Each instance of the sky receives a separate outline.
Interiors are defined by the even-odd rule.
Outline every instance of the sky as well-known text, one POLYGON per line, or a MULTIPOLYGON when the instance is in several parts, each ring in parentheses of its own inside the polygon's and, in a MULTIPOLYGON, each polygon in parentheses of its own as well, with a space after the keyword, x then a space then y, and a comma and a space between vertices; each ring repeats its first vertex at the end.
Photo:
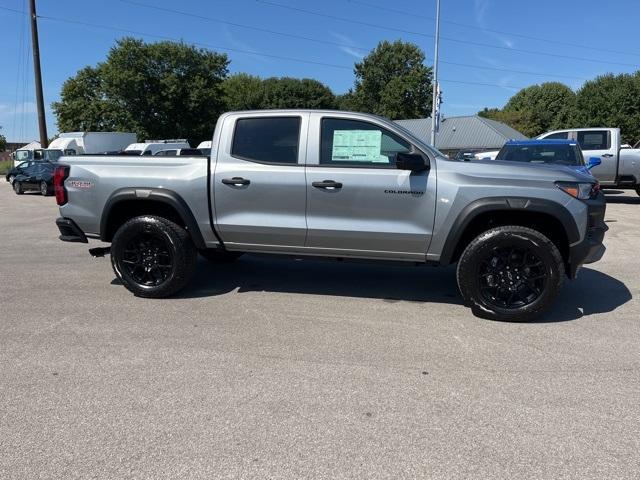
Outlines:
MULTIPOLYGON (((227 54, 230 60, 230 73, 244 72, 265 77, 282 76, 315 78, 328 86, 337 94, 346 92, 354 84, 353 65, 382 40, 400 40, 414 42, 425 52, 427 65, 434 64, 435 0, 102 0, 37 0, 44 93, 49 137, 58 131, 50 105, 58 99, 63 82, 83 67, 103 61, 116 40, 127 35, 151 41, 166 39, 180 40, 227 54)), ((640 64, 640 43, 637 33, 640 5, 639 0, 613 0, 606 3, 593 0, 441 0, 440 59, 439 75, 443 97, 442 113, 446 117, 474 114, 485 107, 502 107, 519 88, 547 81, 560 81, 577 90, 585 81, 606 73, 635 72, 640 64)), ((0 132, 10 141, 28 141, 38 138, 28 16, 21 13, 28 10, 28 0, 0 0, 2 69, 0 73, 0 132)))

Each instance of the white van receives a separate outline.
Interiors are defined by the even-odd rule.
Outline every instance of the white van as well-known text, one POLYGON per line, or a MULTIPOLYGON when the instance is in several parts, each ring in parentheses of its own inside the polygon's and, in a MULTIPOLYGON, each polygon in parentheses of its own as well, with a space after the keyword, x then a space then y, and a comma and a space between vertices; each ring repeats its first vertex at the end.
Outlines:
POLYGON ((153 155, 162 150, 176 149, 174 150, 183 149, 187 149, 191 148, 186 139, 173 139, 171 140, 148 140, 143 143, 132 143, 126 147, 123 153, 130 155, 153 155))

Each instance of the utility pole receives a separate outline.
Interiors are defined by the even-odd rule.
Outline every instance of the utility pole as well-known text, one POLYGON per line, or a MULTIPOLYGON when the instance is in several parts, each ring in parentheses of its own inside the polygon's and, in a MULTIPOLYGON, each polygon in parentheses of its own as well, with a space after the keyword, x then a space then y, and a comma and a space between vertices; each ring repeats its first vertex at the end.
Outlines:
POLYGON ((438 106, 439 100, 438 73, 438 59, 440 19, 440 0, 436 0, 436 20, 435 43, 433 78, 432 114, 431 143, 431 145, 435 147, 437 129, 438 127, 438 121, 436 116, 440 114, 438 106))
POLYGON ((44 104, 41 69, 40 63, 39 42, 38 37, 37 18, 35 0, 30 0, 30 15, 31 23, 32 45, 35 80, 35 88, 37 108, 40 139, 41 148, 47 148, 48 142, 44 104))

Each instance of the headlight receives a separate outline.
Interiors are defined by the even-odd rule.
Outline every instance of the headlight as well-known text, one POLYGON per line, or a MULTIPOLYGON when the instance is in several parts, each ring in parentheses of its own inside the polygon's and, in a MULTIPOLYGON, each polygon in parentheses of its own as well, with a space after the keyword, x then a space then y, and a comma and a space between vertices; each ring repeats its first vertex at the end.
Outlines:
POLYGON ((565 192, 575 198, 582 200, 586 200, 591 199, 596 197, 600 189, 600 185, 598 182, 594 183, 563 182, 555 182, 556 186, 565 192))

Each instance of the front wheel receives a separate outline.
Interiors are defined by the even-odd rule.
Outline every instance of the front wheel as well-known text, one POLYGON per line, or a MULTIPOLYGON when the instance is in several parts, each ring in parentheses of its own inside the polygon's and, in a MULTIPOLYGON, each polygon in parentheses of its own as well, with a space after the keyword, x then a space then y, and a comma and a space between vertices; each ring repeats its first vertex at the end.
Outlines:
POLYGON ((24 193, 21 182, 15 181, 13 183, 13 188, 15 193, 19 195, 21 195, 24 193))
POLYGON ((46 181, 41 181, 40 186, 40 192, 42 196, 48 196, 49 194, 49 189, 48 185, 46 181))
POLYGON ((505 226, 491 229, 481 234, 468 245, 462 254, 457 267, 457 279, 461 294, 476 316, 494 320, 522 322, 532 320, 540 315, 552 305, 562 286, 565 271, 563 259, 556 245, 544 235, 535 230, 519 226, 505 226))
POLYGON ((197 251, 185 229, 165 218, 154 216, 140 216, 129 220, 119 228, 114 236, 111 247, 111 260, 114 271, 125 287, 137 296, 149 298, 161 298, 169 296, 177 292, 185 286, 195 271, 197 258, 197 251))
POLYGON ((10 175, 8 178, 8 183, 9 181, 10 185, 13 185, 15 178, 15 176, 14 175, 10 175))

